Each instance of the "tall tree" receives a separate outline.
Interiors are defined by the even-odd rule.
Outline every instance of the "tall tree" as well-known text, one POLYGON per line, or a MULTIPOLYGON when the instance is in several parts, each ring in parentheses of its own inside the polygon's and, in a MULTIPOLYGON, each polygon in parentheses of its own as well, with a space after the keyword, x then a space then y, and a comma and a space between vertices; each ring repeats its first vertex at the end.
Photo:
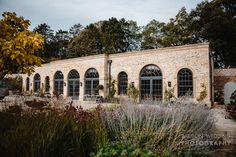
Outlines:
POLYGON ((140 36, 139 32, 140 28, 138 27, 136 22, 132 21, 126 21, 125 19, 117 20, 116 18, 112 18, 106 21, 100 21, 96 23, 90 25, 85 28, 76 38, 72 40, 69 47, 71 56, 83 56, 92 54, 111 53, 116 53, 130 51, 135 50, 140 48, 140 36))
POLYGON ((78 24, 73 25, 69 30, 70 38, 74 38, 80 34, 83 29, 83 26, 82 25, 78 23, 78 24))
POLYGON ((0 79, 2 79, 6 74, 17 73, 26 73, 30 74, 34 70, 34 66, 40 66, 41 64, 42 59, 41 58, 36 56, 35 53, 40 50, 43 46, 43 37, 39 34, 28 30, 28 29, 30 25, 30 21, 23 18, 24 17, 19 17, 13 12, 14 13, 9 12, 5 12, 1 15, 4 17, 0 21, 0 75, 0 79))
POLYGON ((192 20, 192 28, 197 36, 201 39, 210 42, 210 46, 214 56, 217 66, 221 66, 225 67, 230 66, 236 66, 236 17, 236 0, 213 0, 210 2, 205 1, 201 3, 192 11, 190 15, 192 20))
POLYGON ((125 38, 126 48, 125 46, 126 51, 128 51, 139 50, 140 48, 142 34, 141 36, 141 29, 137 24, 137 22, 130 20, 128 21, 127 21, 123 27, 123 28, 125 32, 124 35, 125 33, 125 38))
POLYGON ((193 38, 191 30, 189 29, 190 21, 189 16, 187 12, 185 7, 183 7, 178 13, 175 18, 176 19, 170 19, 170 23, 169 21, 163 28, 164 37, 162 42, 163 46, 176 46, 181 45, 194 43, 193 40, 193 38))
POLYGON ((101 33, 98 27, 97 27, 93 24, 91 24, 85 28, 77 37, 75 37, 69 45, 70 55, 71 57, 84 56, 95 54, 101 54, 102 52, 102 48, 101 33))
POLYGON ((106 53, 117 53, 135 50, 136 49, 139 47, 139 38, 140 40, 139 32, 139 28, 136 23, 137 22, 131 21, 127 21, 123 18, 119 20, 113 17, 106 21, 104 21, 101 27, 102 39, 103 46, 103 51, 106 53))
POLYGON ((57 31, 54 37, 53 43, 55 47, 55 51, 57 52, 57 56, 55 57, 68 58, 68 52, 69 54, 68 46, 70 39, 70 37, 68 31, 65 31, 60 29, 60 30, 57 31))
POLYGON ((39 53, 40 57, 41 57, 45 60, 47 60, 55 55, 55 50, 53 46, 54 31, 50 28, 50 26, 45 23, 44 23, 42 24, 41 24, 36 27, 35 27, 33 31, 38 33, 42 35, 44 38, 44 48, 41 53, 40 51, 39 53))
POLYGON ((163 47, 162 38, 163 40, 163 33, 162 28, 163 30, 164 23, 158 22, 160 21, 152 20, 145 26, 142 32, 142 38, 141 49, 151 49, 163 47))
POLYGON ((123 26, 125 23, 126 22, 125 19, 121 19, 120 21, 113 17, 106 21, 104 21, 101 27, 102 36, 102 40, 104 48, 104 52, 107 53, 115 53, 124 52, 126 51, 125 46, 126 48, 125 37, 125 33, 123 29, 123 26))

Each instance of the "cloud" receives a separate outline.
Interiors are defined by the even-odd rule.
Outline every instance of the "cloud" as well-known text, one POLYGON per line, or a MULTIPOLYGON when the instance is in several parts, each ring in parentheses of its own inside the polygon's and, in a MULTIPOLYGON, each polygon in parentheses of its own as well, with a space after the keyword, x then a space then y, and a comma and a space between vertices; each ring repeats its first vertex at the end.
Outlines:
POLYGON ((103 20, 113 17, 121 18, 123 17, 130 20, 135 20, 139 25, 143 25, 147 24, 150 20, 155 19, 160 21, 167 22, 170 18, 175 16, 181 7, 185 6, 189 10, 195 7, 197 3, 199 3, 203 0, 137 0, 0 0, 0 12, 9 11, 15 11, 19 15, 23 16, 31 21, 32 23, 31 29, 41 23, 46 23, 50 25, 54 30, 63 29, 68 30, 73 24, 80 23, 84 26, 96 21, 103 20))

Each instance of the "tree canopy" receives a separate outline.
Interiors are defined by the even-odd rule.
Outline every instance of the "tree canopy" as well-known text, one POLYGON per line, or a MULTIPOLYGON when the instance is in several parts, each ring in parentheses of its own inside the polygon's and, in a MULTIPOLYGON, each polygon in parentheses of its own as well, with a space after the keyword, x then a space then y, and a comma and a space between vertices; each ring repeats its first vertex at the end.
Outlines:
POLYGON ((69 45, 69 49, 72 54, 73 52, 73 56, 83 56, 95 54, 100 54, 104 53, 109 54, 114 53, 118 53, 130 51, 138 49, 139 45, 139 41, 140 37, 139 32, 139 27, 138 27, 136 22, 132 21, 126 21, 125 19, 121 19, 119 20, 113 17, 108 20, 98 22, 98 23, 88 25, 87 27, 78 34, 78 36, 72 39, 70 44, 69 45))
MULTIPOLYGON (((182 7, 176 15, 167 22, 158 21, 154 19, 144 26, 138 26, 136 22, 131 20, 127 20, 123 18, 119 19, 113 17, 109 19, 90 24, 84 27, 78 23, 74 25, 68 30, 62 30, 54 31, 45 23, 39 25, 33 30, 44 37, 44 50, 35 49, 36 54, 41 57, 46 61, 83 56, 107 53, 105 54, 117 53, 121 53, 129 51, 152 49, 164 47, 174 46, 206 42, 210 42, 210 49, 214 57, 215 65, 221 67, 236 66, 236 0, 213 0, 209 2, 204 1, 196 6, 197 7, 187 13, 186 7, 182 7)), ((24 27, 29 25, 26 20, 22 26, 17 26, 20 33, 24 27)), ((3 24, 1 27, 5 27, 3 24)), ((33 35, 39 35, 33 33, 33 35)))
POLYGON ((206 41, 210 42, 210 46, 215 58, 215 62, 218 63, 218 66, 236 66, 236 9, 236 0, 214 0, 210 2, 205 1, 199 4, 190 14, 190 18, 192 19, 191 28, 193 31, 196 38, 197 36, 199 41, 206 41))
POLYGON ((29 24, 30 26, 30 21, 23 18, 24 17, 19 17, 14 13, 9 12, 5 12, 1 15, 4 17, 0 21, 0 75, 0 79, 2 79, 6 74, 17 73, 29 73, 33 72, 34 68, 35 65, 40 67, 42 60, 40 57, 36 56, 36 52, 40 50, 42 48, 43 44, 43 37, 39 34, 28 30, 29 24))
POLYGON ((75 57, 78 56, 85 56, 95 54, 101 54, 102 52, 102 51, 101 33, 98 27, 93 24, 91 24, 85 28, 78 36, 73 39, 69 45, 69 49, 71 56, 75 57))

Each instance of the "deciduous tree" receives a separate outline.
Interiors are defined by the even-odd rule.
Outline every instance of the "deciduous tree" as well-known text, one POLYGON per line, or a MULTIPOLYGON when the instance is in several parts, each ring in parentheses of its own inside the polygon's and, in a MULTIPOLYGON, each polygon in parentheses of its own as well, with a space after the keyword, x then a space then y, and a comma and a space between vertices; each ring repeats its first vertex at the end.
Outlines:
POLYGON ((210 2, 203 2, 198 5, 190 14, 192 21, 192 27, 197 37, 198 35, 200 39, 210 42, 210 47, 213 52, 215 60, 218 66, 224 66, 222 67, 232 66, 236 66, 236 9, 236 0, 213 0, 210 2))
POLYGON ((30 21, 23 18, 24 17, 19 17, 13 12, 14 13, 9 12, 5 12, 1 15, 4 17, 0 21, 0 79, 2 79, 6 74, 17 73, 26 73, 30 74, 34 70, 34 66, 40 66, 42 61, 42 59, 34 54, 38 51, 43 47, 43 37, 39 34, 28 30, 29 24, 30 26, 30 21))
POLYGON ((158 22, 160 21, 152 20, 145 26, 142 32, 142 38, 141 49, 151 49, 163 47, 163 45, 162 41, 164 36, 163 31, 164 23, 158 22))
POLYGON ((178 13, 175 18, 176 19, 170 19, 170 21, 164 25, 164 26, 162 30, 164 34, 162 41, 162 43, 164 47, 171 46, 175 46, 189 44, 193 43, 192 40, 193 37, 192 34, 191 30, 189 29, 190 21, 189 16, 187 12, 185 7, 183 7, 178 13))
POLYGON ((95 54, 101 54, 102 52, 101 31, 100 33, 100 29, 93 24, 91 24, 85 28, 79 35, 80 36, 75 37, 71 43, 69 44, 70 56, 74 57, 79 56, 85 56, 95 54))

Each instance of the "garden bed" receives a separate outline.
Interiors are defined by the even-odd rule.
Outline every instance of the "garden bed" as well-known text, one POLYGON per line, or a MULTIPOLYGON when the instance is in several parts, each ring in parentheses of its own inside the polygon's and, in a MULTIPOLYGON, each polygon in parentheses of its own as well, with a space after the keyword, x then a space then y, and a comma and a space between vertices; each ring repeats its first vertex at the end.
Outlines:
MULTIPOLYGON (((29 154, 35 156, 67 156, 88 157, 93 153, 93 157, 98 157, 101 152, 104 156, 115 151, 118 153, 117 157, 126 152, 130 156, 139 156, 143 154, 148 157, 160 155, 165 156, 169 154, 176 154, 187 151, 190 149, 201 152, 205 152, 208 147, 189 146, 189 140, 200 140, 193 136, 187 136, 193 134, 206 134, 212 131, 214 124, 214 117, 211 111, 203 106, 196 104, 176 104, 172 106, 138 105, 137 104, 121 105, 113 107, 103 108, 99 106, 93 110, 84 110, 81 108, 75 108, 70 104, 63 108, 51 108, 51 110, 27 110, 20 113, 22 114, 11 114, 11 112, 1 112, 0 116, 2 116, 1 121, 9 121, 8 118, 12 117, 11 122, 7 126, 2 126, 5 130, 0 130, 0 153, 4 153, 8 156, 29 156, 29 154)), ((25 100, 26 105, 32 108, 44 108, 48 101, 25 100)), ((0 121, 0 125, 5 123, 0 121)))

